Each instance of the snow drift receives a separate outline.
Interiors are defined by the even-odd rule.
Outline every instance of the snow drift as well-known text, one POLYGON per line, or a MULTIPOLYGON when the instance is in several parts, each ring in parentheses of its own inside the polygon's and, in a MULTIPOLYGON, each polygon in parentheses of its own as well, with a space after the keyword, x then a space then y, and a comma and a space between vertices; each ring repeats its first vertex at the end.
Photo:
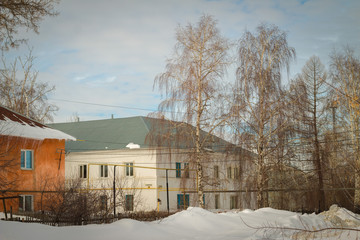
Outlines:
POLYGON ((277 210, 270 208, 265 208, 254 211, 250 210, 224 212, 222 213, 215 213, 198 208, 191 207, 184 211, 179 212, 160 221, 148 222, 141 222, 129 219, 124 219, 111 224, 64 227, 52 227, 39 224, 31 224, 1 221, 0 224, 0 240, 20 240, 25 239, 29 240, 48 239, 58 240, 68 239, 84 240, 101 239, 108 240, 121 239, 154 239, 158 240, 197 239, 207 239, 212 240, 219 239, 223 240, 232 239, 354 239, 360 235, 357 231, 360 231, 360 223, 359 216, 345 209, 333 206, 330 210, 319 215, 313 214, 301 214, 287 211, 277 210), (347 228, 351 228, 351 230, 341 230, 340 226, 347 228), (338 229, 330 229, 335 226, 338 229))

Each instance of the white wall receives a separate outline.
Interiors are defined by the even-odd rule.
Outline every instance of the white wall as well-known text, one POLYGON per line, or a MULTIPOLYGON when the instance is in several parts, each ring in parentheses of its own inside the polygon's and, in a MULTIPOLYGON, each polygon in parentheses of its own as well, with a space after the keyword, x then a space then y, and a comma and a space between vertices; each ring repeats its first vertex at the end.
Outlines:
MULTIPOLYGON (((74 152, 66 155, 65 166, 65 176, 67 180, 76 179, 80 177, 80 165, 87 165, 87 178, 82 180, 82 187, 85 188, 99 191, 105 188, 112 193, 113 189, 114 173, 115 168, 115 180, 117 191, 124 191, 125 194, 130 194, 139 195, 138 201, 135 199, 138 203, 135 210, 157 210, 157 187, 156 169, 150 169, 156 167, 155 157, 150 149, 124 149, 122 150, 93 151, 91 152, 74 152), (100 177, 100 164, 108 165, 108 177, 100 177), (133 163, 133 176, 126 176, 125 172, 126 166, 125 168, 126 163, 133 163)), ((120 212, 122 209, 118 209, 120 212)))
MULTIPOLYGON (((191 162, 186 153, 188 150, 178 150, 169 155, 169 150, 139 149, 123 149, 121 150, 114 150, 72 153, 66 155, 65 170, 65 175, 67 180, 79 178, 80 173, 79 166, 86 164, 88 167, 88 178, 84 179, 81 187, 92 189, 99 190, 104 188, 111 192, 113 188, 114 172, 114 165, 116 165, 116 188, 122 188, 124 192, 136 195, 139 203, 134 210, 140 210, 149 211, 154 210, 167 211, 166 172, 168 168, 169 201, 170 211, 176 211, 178 194, 188 193, 190 198, 190 206, 197 206, 197 184, 195 166, 191 162), (181 172, 182 178, 176 177, 176 162, 181 163, 181 168, 184 169, 184 163, 190 163, 189 178, 184 178, 185 171, 181 172), (129 177, 125 175, 125 163, 134 163, 134 176, 129 177), (108 164, 109 174, 107 178, 100 178, 100 164, 108 164)), ((251 193, 247 193, 225 192, 233 190, 242 189, 246 187, 244 183, 252 176, 252 164, 247 161, 241 161, 242 167, 234 156, 217 153, 211 153, 207 163, 203 165, 208 184, 205 186, 205 190, 212 191, 224 191, 217 193, 205 193, 205 199, 206 209, 215 209, 215 195, 218 194, 220 198, 219 205, 219 209, 230 209, 231 196, 238 196, 238 208, 255 208, 255 195, 251 193), (214 176, 214 165, 219 166, 219 176, 216 180, 214 176), (234 178, 234 169, 238 169, 240 176, 239 178, 234 178), (227 173, 229 167, 232 167, 232 176, 230 179, 227 173)), ((116 211, 123 211, 120 208, 116 211)))

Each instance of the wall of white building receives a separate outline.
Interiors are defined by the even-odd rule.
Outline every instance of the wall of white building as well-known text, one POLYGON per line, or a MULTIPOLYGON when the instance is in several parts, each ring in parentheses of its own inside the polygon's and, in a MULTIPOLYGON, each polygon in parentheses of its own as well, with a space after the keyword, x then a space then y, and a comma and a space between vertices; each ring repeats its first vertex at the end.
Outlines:
MULTIPOLYGON (((68 182, 80 178, 82 182, 82 188, 97 191, 109 190, 108 196, 111 196, 113 192, 113 184, 115 179, 116 193, 126 195, 134 195, 134 210, 157 210, 157 196, 156 159, 152 151, 148 149, 125 149, 121 150, 96 151, 86 152, 74 152, 70 153, 66 156, 65 169, 65 176, 68 182), (80 170, 84 171, 82 167, 86 166, 86 177, 80 170), (129 166, 126 164, 132 164, 132 170, 129 171, 129 166), (104 170, 107 165, 107 175, 104 170), (103 168, 103 176, 100 175, 103 168), (115 171, 115 177, 114 179, 114 169, 115 171), (128 173, 125 171, 128 168, 128 173)), ((121 207, 116 211, 124 211, 121 207)))
MULTIPOLYGON (((115 184, 117 194, 134 195, 134 210, 141 211, 167 211, 167 202, 169 198, 169 211, 178 211, 179 197, 183 197, 184 202, 188 201, 190 206, 197 206, 197 180, 195 168, 186 151, 184 150, 172 151, 171 155, 167 149, 159 150, 141 148, 139 149, 130 149, 84 152, 74 152, 67 155, 65 165, 65 176, 68 181, 82 177, 82 188, 90 189, 96 191, 108 191, 107 195, 111 196, 113 191, 114 173, 115 168, 115 184), (133 169, 132 175, 126 171, 126 164, 132 163, 133 169), (81 174, 80 169, 82 165, 82 171, 86 165, 86 178, 81 174), (108 174, 104 176, 104 166, 107 166, 108 174), (188 162, 188 171, 183 170, 188 162), (177 167, 182 169, 179 174, 177 167)), ((251 176, 251 164, 245 161, 241 164, 235 157, 218 153, 210 153, 210 157, 204 167, 205 175, 207 176, 205 190, 210 192, 204 193, 205 205, 207 209, 255 208, 255 195, 252 193, 240 193, 232 192, 232 190, 242 189, 246 186, 244 184, 251 176), (217 166, 217 174, 215 171, 215 166, 217 166)), ((116 210, 121 213, 124 209, 120 207, 116 210)))

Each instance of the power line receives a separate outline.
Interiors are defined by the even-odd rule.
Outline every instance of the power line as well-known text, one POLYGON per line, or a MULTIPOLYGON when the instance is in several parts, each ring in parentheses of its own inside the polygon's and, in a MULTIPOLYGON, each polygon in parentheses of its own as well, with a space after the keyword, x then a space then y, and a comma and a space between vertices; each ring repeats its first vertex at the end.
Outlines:
POLYGON ((157 112, 158 110, 143 108, 133 107, 129 107, 117 105, 113 105, 103 104, 87 102, 79 101, 70 100, 62 99, 57 99, 51 98, 48 100, 59 101, 72 103, 85 104, 85 105, 100 106, 107 107, 120 108, 134 110, 139 110, 146 111, 157 112))
POLYGON ((123 106, 119 105, 115 105, 103 104, 87 102, 79 101, 72 100, 62 99, 49 98, 49 100, 55 101, 59 101, 73 103, 88 105, 95 106, 110 107, 115 108, 119 108, 133 110, 138 110, 150 112, 154 112, 169 113, 180 113, 184 114, 186 112, 175 111, 171 111, 161 110, 161 111, 153 109, 146 108, 132 107, 123 106))

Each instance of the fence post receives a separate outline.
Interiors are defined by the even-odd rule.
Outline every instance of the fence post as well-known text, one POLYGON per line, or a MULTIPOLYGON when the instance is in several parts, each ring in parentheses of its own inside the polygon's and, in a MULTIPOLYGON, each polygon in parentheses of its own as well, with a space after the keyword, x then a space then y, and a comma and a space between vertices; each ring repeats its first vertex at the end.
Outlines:
POLYGON ((5 198, 1 199, 3 200, 3 205, 5 217, 5 220, 7 220, 7 213, 6 209, 5 198))

